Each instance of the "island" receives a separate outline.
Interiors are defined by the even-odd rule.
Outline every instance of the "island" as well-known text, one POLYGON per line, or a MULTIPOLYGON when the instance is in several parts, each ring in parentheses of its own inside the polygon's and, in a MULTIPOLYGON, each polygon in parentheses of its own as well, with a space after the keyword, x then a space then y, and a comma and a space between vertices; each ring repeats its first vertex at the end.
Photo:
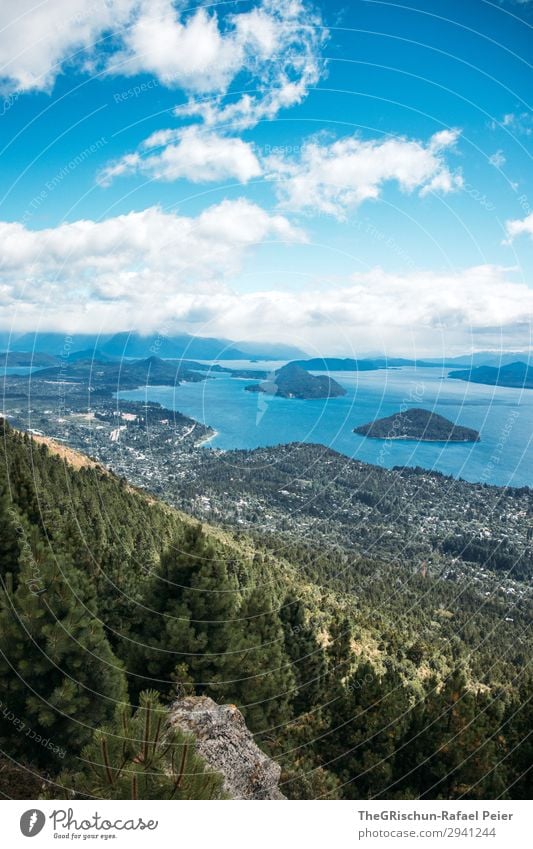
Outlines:
POLYGON ((523 362, 515 362, 501 367, 481 366, 475 368, 463 370, 453 371, 448 374, 448 378, 455 379, 481 384, 511 388, 518 388, 533 389, 533 367, 529 366, 523 362))
POLYGON ((252 384, 245 387, 245 391, 277 395, 284 398, 301 399, 318 399, 338 397, 346 395, 346 390, 334 380, 324 375, 315 376, 296 364, 290 363, 276 371, 273 377, 257 384, 252 384))
POLYGON ((358 427, 354 428, 355 433, 373 438, 389 440, 412 440, 428 442, 477 442, 481 439, 479 433, 475 430, 455 424, 441 415, 419 408, 412 408, 358 427))

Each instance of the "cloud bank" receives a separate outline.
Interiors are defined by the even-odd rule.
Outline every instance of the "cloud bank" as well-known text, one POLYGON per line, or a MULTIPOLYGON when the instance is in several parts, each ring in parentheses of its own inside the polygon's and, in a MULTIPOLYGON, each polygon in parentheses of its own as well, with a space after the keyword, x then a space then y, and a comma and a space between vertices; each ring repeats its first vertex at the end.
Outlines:
POLYGON ((529 346, 533 311, 533 289, 513 280, 510 271, 491 264, 453 271, 392 274, 377 268, 326 288, 322 281, 310 280, 297 291, 288 291, 279 275, 269 290, 238 292, 230 287, 249 250, 266 241, 305 244, 305 234, 280 215, 272 215, 244 199, 214 205, 193 219, 153 208, 99 222, 85 220, 35 232, 15 223, 0 223, 0 302, 14 318, 14 330, 41 328, 85 332, 136 328, 146 332, 174 328, 202 335, 218 335, 227 338, 291 341, 313 351, 332 353, 382 349, 391 352, 439 353, 443 347, 448 352, 506 344, 529 346))

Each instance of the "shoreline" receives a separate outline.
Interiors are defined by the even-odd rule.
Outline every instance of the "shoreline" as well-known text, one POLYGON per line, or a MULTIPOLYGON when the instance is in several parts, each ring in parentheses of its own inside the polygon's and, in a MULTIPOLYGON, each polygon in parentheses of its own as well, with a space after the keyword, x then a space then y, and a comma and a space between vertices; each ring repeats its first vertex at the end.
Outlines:
POLYGON ((195 443, 195 447, 201 447, 207 444, 220 434, 218 430, 212 430, 212 432, 206 435, 199 440, 195 443))
POLYGON ((442 439, 420 438, 412 436, 381 436, 359 433, 355 428, 353 432, 360 436, 377 440, 386 441, 408 441, 429 443, 452 444, 478 444, 482 439, 442 439))

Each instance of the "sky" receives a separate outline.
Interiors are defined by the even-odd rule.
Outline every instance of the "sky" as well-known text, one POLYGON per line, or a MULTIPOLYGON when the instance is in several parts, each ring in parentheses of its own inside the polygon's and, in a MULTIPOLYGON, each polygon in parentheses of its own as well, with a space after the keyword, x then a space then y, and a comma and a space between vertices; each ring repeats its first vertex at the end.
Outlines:
POLYGON ((533 116, 530 99, 533 88, 533 2, 465 0, 254 0, 250 2, 196 3, 161 0, 1 0, 0 19, 0 330, 101 333, 130 330, 292 343, 315 355, 450 355, 479 350, 530 350, 533 306, 533 116))

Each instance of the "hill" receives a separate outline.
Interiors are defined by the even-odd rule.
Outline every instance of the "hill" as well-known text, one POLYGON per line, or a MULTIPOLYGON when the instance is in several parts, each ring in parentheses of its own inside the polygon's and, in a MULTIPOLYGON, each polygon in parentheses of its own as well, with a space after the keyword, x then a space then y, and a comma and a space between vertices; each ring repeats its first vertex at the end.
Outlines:
POLYGON ((453 371, 448 374, 449 378, 472 382, 474 383, 512 388, 520 388, 533 389, 533 367, 529 366, 522 362, 515 362, 498 368, 490 366, 481 366, 467 370, 461 370, 453 371))
POLYGON ((385 369, 389 368, 412 367, 435 367, 443 364, 435 362, 392 357, 388 358, 384 357, 378 358, 363 358, 359 359, 349 358, 320 357, 304 360, 297 360, 290 364, 304 368, 310 371, 368 371, 385 369))
POLYGON ((290 363, 276 371, 274 378, 258 384, 250 385, 245 387, 246 391, 264 393, 285 398, 304 399, 317 399, 338 397, 346 394, 346 390, 334 380, 326 376, 315 376, 294 363, 290 363))
POLYGON ((384 439, 397 439, 423 441, 456 442, 477 442, 480 438, 479 433, 472 429, 457 425, 440 415, 420 408, 413 408, 374 421, 354 428, 355 433, 373 438, 384 439))
POLYGON ((56 357, 47 354, 30 351, 28 352, 21 352, 9 351, 4 353, 0 353, 0 366, 9 367, 41 367, 54 365, 58 362, 56 357))

